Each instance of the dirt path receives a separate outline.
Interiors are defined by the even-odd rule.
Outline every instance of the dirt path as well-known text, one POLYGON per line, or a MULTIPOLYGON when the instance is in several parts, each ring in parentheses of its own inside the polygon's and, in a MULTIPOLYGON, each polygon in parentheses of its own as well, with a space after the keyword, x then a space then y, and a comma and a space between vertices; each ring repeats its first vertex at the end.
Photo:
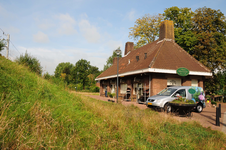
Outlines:
MULTIPOLYGON (((221 106, 221 111, 220 126, 216 126, 216 108, 215 108, 211 106, 210 105, 205 108, 204 108, 202 113, 193 112, 192 114, 193 116, 189 118, 185 117, 174 116, 172 117, 182 122, 187 121, 196 121, 200 123, 203 127, 209 127, 213 130, 216 130, 224 132, 226 135, 226 103, 222 103, 221 106)), ((132 104, 140 108, 141 109, 149 109, 151 108, 147 108, 146 105, 140 104, 135 103, 137 102, 127 102, 123 101, 122 104, 126 106, 132 105, 132 104)), ((85 95, 99 100, 106 101, 108 101, 109 98, 104 97, 96 95, 85 95)), ((165 113, 163 112, 158 112, 161 113, 165 113)))

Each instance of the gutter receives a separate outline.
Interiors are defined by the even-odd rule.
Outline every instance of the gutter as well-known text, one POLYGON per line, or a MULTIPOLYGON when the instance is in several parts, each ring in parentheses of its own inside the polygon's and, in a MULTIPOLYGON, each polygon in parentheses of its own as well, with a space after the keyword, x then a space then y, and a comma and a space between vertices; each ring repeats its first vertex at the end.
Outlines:
MULTIPOLYGON (((149 68, 145 68, 147 69, 143 69, 134 71, 126 72, 127 73, 122 73, 118 74, 119 77, 123 77, 125 76, 138 74, 145 73, 164 73, 173 74, 177 74, 176 71, 176 70, 165 69, 149 68)), ((212 77, 212 73, 210 72, 203 72, 193 71, 189 71, 189 75, 194 75, 201 76, 212 77)), ((101 80, 113 78, 115 78, 118 76, 116 75, 111 75, 109 76, 97 78, 95 79, 96 81, 101 80)))

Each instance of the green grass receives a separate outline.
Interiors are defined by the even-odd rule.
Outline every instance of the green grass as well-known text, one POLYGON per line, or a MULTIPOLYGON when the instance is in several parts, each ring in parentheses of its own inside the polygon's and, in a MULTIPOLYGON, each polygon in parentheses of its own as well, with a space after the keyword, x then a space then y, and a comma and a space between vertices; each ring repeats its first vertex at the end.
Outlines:
POLYGON ((0 149, 93 149, 222 149, 226 149, 226 138, 223 133, 202 127, 199 123, 193 122, 187 122, 181 123, 173 119, 169 116, 165 114, 159 114, 149 109, 145 110, 141 110, 134 106, 125 107, 123 105, 100 101, 86 97, 78 93, 71 93, 63 88, 53 84, 31 72, 26 68, 10 61, 0 56, 0 149))

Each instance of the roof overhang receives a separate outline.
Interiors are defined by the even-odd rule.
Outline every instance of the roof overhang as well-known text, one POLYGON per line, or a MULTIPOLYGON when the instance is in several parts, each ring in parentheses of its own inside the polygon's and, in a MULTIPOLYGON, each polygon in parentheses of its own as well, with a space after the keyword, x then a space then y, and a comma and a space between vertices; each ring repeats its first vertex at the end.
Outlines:
MULTIPOLYGON (((177 74, 176 70, 165 69, 149 68, 145 68, 147 69, 143 69, 134 71, 126 72, 127 73, 122 73, 118 74, 119 77, 123 77, 125 76, 138 74, 145 73, 162 73, 173 74, 177 74)), ((189 75, 195 75, 200 76, 211 77, 212 75, 212 73, 210 72, 203 72, 193 71, 189 71, 189 75)), ((117 77, 117 73, 116 75, 112 75, 98 78, 94 79, 97 81, 98 80, 104 80, 112 78, 116 78, 117 77)))

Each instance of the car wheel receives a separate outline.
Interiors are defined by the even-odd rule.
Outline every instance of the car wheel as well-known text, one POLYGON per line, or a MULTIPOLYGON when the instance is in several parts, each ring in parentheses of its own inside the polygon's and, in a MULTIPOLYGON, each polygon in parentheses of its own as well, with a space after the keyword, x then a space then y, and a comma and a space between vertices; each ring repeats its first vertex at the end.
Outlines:
POLYGON ((168 102, 166 105, 165 103, 164 109, 166 113, 170 113, 172 109, 172 108, 169 104, 168 102))
POLYGON ((196 106, 196 109, 199 114, 200 113, 202 112, 203 108, 203 106, 199 104, 196 106))

